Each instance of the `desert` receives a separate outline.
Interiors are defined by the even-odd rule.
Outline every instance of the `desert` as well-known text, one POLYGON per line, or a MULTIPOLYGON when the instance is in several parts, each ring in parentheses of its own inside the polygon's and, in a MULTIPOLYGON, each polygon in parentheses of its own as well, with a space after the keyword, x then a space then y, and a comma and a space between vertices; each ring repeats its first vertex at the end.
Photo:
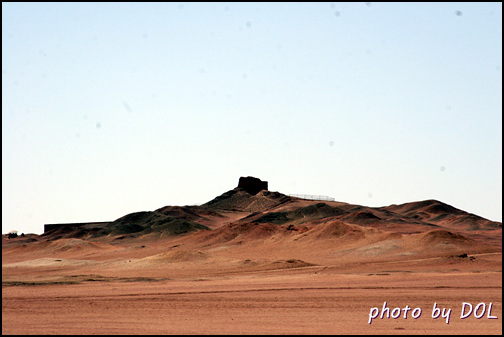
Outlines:
POLYGON ((236 187, 199 206, 168 206, 152 211, 131 213, 108 223, 66 224, 51 227, 42 235, 29 234, 12 238, 2 236, 2 334, 392 334, 502 334, 502 223, 491 221, 436 200, 429 200, 379 207, 371 207, 330 200, 311 200, 268 190, 267 183, 252 177, 242 177, 236 187))

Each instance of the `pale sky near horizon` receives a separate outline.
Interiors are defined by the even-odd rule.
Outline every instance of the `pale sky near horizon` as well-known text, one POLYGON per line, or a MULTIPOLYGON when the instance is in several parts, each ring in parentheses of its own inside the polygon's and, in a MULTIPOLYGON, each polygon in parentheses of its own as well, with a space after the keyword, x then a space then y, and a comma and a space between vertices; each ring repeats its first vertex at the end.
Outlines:
POLYGON ((133 212, 154 210, 163 206, 201 204, 237 186, 239 176, 254 176, 269 182, 269 190, 285 193, 327 195, 339 201, 368 206, 385 206, 433 198, 491 220, 502 221, 502 3, 325 3, 2 3, 2 234, 14 229, 26 233, 42 233, 45 223, 111 221, 133 212))

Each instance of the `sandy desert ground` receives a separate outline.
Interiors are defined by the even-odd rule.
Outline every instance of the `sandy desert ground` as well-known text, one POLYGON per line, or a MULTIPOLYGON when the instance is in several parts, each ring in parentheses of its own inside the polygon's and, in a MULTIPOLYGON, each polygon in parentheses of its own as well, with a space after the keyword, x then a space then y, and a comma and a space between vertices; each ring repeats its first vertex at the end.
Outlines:
POLYGON ((488 221, 436 201, 428 201, 374 208, 329 201, 325 202, 288 198, 283 195, 262 192, 252 197, 234 189, 217 198, 204 207, 183 207, 169 206, 151 213, 136 214, 137 230, 131 231, 132 215, 109 225, 113 230, 104 234, 97 229, 52 231, 43 235, 29 235, 12 239, 2 238, 2 334, 497 334, 502 335, 502 224, 488 221), (208 228, 196 227, 185 233, 172 234, 192 222, 208 228), (170 218, 160 222, 160 213, 187 220, 184 226, 170 218), (473 312, 466 318, 461 318, 471 307, 473 312))

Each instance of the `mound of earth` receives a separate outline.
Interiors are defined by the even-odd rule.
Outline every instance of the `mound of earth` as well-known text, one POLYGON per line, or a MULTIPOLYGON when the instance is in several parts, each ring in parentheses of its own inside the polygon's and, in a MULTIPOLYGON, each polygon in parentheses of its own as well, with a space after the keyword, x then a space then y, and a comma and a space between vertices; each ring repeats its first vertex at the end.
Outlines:
POLYGON ((479 230, 491 230, 502 229, 502 223, 491 221, 473 214, 463 213, 463 214, 452 216, 444 214, 437 217, 429 220, 430 222, 437 223, 441 223, 447 226, 470 230, 470 231, 479 230))
POLYGON ((167 215, 157 211, 145 211, 128 214, 114 221, 104 228, 108 233, 113 235, 128 234, 134 234, 141 235, 155 232, 157 233, 171 235, 178 235, 200 230, 210 230, 207 226, 185 219, 167 215))
POLYGON ((364 231, 357 226, 350 225, 338 220, 334 220, 319 224, 312 229, 305 233, 304 237, 312 238, 317 240, 321 239, 334 238, 338 238, 343 237, 355 240, 361 239, 365 237, 364 231))
POLYGON ((232 223, 221 227, 211 231, 198 233, 198 237, 194 239, 197 242, 203 243, 207 246, 226 243, 240 243, 246 241, 258 240, 267 238, 280 231, 287 231, 286 228, 272 224, 242 223, 232 223))
POLYGON ((208 209, 216 211, 221 210, 232 211, 255 212, 264 212, 292 200, 292 198, 281 193, 263 190, 254 195, 252 195, 240 187, 226 192, 201 206, 208 209))
POLYGON ((463 243, 463 244, 472 242, 472 240, 460 234, 452 232, 445 230, 434 230, 426 233, 422 236, 421 240, 423 243, 430 244, 442 243, 447 244, 459 244, 463 243))
POLYGON ((103 226, 85 225, 78 225, 66 224, 50 230, 42 234, 41 237, 42 238, 50 241, 55 240, 71 238, 86 239, 103 236, 107 234, 107 232, 103 226))
POLYGON ((423 212, 429 214, 440 214, 444 213, 457 214, 461 214, 466 213, 454 207, 439 201, 431 199, 428 200, 406 203, 398 205, 391 205, 383 208, 385 208, 393 212, 407 215, 410 213, 416 213, 423 212))
POLYGON ((203 220, 209 217, 224 217, 220 214, 210 209, 199 206, 165 206, 154 211, 171 217, 198 222, 203 220))
POLYGON ((368 211, 359 211, 350 214, 342 219, 346 222, 359 225, 365 225, 376 224, 381 222, 381 218, 373 214, 372 212, 368 211))
POLYGON ((347 212, 337 207, 330 206, 325 203, 317 203, 290 211, 280 212, 256 213, 242 220, 252 221, 258 223, 269 223, 281 225, 286 224, 297 225, 309 223, 316 220, 332 217, 338 217, 347 214, 347 212))

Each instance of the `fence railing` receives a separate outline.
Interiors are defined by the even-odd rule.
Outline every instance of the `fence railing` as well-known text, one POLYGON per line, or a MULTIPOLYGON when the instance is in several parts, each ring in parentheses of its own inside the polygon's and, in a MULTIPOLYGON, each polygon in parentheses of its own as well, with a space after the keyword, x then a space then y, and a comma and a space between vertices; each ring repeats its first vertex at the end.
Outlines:
POLYGON ((314 195, 296 194, 287 194, 290 196, 299 198, 303 199, 312 200, 331 201, 335 201, 335 199, 331 197, 327 196, 319 195, 314 195))

